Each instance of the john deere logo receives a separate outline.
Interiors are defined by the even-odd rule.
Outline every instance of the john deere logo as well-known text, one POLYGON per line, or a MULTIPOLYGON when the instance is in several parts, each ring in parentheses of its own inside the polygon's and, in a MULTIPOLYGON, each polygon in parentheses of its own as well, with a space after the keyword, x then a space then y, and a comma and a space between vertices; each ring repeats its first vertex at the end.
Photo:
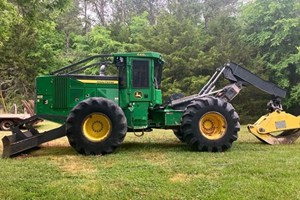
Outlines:
POLYGON ((134 97, 137 98, 142 98, 143 94, 142 92, 138 91, 137 90, 134 94, 134 97))

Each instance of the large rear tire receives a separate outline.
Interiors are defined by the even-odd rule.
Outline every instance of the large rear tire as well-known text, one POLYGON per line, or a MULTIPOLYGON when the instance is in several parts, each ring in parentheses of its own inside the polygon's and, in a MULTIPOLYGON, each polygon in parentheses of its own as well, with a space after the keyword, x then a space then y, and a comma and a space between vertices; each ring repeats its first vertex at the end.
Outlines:
POLYGON ((112 153, 123 141, 125 137, 127 130, 127 123, 126 118, 121 108, 116 104, 112 101, 104 98, 99 97, 95 97, 84 100, 76 105, 71 111, 66 121, 66 134, 68 138, 70 144, 75 150, 81 154, 90 155, 96 155, 112 153))
POLYGON ((182 117, 182 122, 181 131, 183 134, 184 141, 191 146, 193 150, 199 151, 220 152, 224 151, 231 148, 233 142, 237 139, 238 135, 237 134, 240 129, 239 119, 238 115, 231 104, 224 101, 218 98, 212 97, 205 97, 196 100, 191 103, 187 107, 182 117))

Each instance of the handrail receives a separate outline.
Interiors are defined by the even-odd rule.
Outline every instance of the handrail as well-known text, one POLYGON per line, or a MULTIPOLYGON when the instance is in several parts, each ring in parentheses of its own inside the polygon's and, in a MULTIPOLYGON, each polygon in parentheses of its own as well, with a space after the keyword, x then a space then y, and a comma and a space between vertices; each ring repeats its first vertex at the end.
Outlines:
POLYGON ((92 60, 96 58, 101 58, 110 57, 113 55, 109 54, 100 54, 102 55, 97 55, 91 56, 82 60, 78 61, 78 62, 68 65, 62 68, 50 73, 50 75, 53 75, 60 74, 60 72, 62 72, 75 66, 77 66, 88 61, 92 60))

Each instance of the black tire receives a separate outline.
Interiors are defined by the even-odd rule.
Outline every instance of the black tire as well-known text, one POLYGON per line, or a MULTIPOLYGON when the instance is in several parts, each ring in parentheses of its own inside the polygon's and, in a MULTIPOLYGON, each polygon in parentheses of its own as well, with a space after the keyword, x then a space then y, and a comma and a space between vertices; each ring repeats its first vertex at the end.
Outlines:
POLYGON ((237 134, 240 129, 239 119, 238 115, 231 104, 224 101, 218 98, 212 97, 206 97, 195 100, 191 103, 187 107, 182 117, 181 131, 183 134, 184 139, 187 144, 191 146, 193 150, 200 151, 218 152, 222 152, 230 148, 231 148, 233 142, 237 139, 238 135, 237 134))
POLYGON ((14 124, 12 120, 2 120, 0 123, 0 130, 7 131, 11 130, 11 126, 14 124))
POLYGON ((75 150, 81 154, 90 155, 102 155, 106 154, 111 153, 122 143, 126 135, 127 129, 127 123, 126 118, 121 108, 111 100, 99 97, 95 97, 84 100, 76 105, 71 111, 66 121, 66 134, 68 138, 70 144, 75 150))
POLYGON ((176 137, 182 142, 184 142, 183 134, 180 129, 173 129, 173 132, 176 137))

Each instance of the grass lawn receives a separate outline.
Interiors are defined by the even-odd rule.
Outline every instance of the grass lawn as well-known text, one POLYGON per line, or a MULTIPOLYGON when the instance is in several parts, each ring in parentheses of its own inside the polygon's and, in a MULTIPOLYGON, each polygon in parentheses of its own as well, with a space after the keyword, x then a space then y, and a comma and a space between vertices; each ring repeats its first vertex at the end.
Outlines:
MULTIPOLYGON (((22 155, 11 159, 0 159, 1 176, 0 183, 0 199, 219 199, 281 199, 300 199, 300 191, 299 187, 300 177, 300 139, 293 145, 270 146, 261 143, 253 136, 249 134, 244 126, 240 132, 238 140, 229 151, 222 153, 193 152, 184 144, 178 141, 171 131, 163 130, 156 130, 140 138, 136 137, 130 132, 123 143, 115 153, 104 156, 83 156, 78 154, 70 147, 66 138, 59 139, 42 145, 41 149, 33 151, 29 154, 22 155)), ((45 129, 54 125, 50 123, 43 123, 40 128, 45 129)), ((6 132, 0 132, 0 137, 10 133, 6 132)))

